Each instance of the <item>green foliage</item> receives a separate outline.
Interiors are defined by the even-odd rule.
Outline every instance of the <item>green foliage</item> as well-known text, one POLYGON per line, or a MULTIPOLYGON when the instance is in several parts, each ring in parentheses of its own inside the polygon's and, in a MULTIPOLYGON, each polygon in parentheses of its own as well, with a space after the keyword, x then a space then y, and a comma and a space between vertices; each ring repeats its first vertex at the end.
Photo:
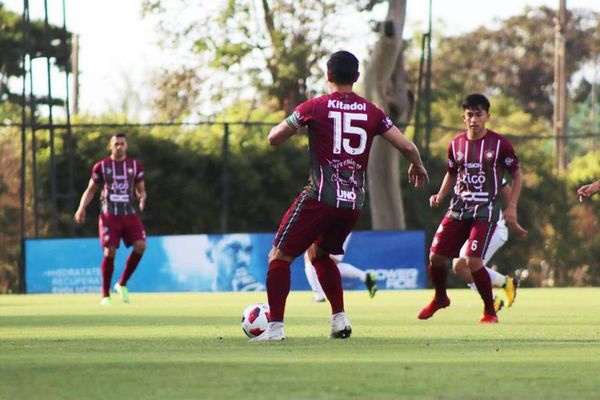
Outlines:
MULTIPOLYGON (((24 40, 23 34, 24 28, 21 15, 8 10, 0 2, 0 99, 18 102, 21 97, 20 94, 11 93, 7 83, 9 78, 23 76, 22 63, 24 40)), ((71 32, 66 32, 60 27, 52 24, 46 29, 43 20, 31 21, 29 28, 30 47, 25 50, 32 58, 45 57, 51 57, 54 64, 61 70, 65 70, 69 61, 71 44, 71 32)))

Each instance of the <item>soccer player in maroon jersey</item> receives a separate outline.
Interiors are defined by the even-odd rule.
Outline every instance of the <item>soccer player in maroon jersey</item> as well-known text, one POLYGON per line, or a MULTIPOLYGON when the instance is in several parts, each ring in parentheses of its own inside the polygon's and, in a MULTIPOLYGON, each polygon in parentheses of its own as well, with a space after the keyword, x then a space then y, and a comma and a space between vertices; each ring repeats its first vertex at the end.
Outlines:
POLYGON ((435 289, 435 297, 418 315, 418 319, 429 319, 437 310, 450 306, 450 301, 446 292, 447 273, 452 259, 458 257, 460 249, 467 241, 466 262, 478 291, 484 302, 484 313, 479 322, 486 323, 497 323, 498 319, 495 311, 490 277, 483 265, 482 259, 485 254, 500 215, 500 197, 504 172, 508 172, 512 177, 512 191, 503 213, 507 225, 511 230, 518 231, 517 212, 517 205, 521 190, 522 182, 518 159, 510 142, 503 136, 484 127, 490 116, 490 104, 487 98, 480 94, 471 94, 466 97, 463 103, 463 117, 467 130, 454 138, 449 145, 447 171, 439 190, 430 200, 431 206, 438 206, 454 186, 454 193, 448 211, 442 220, 431 244, 429 270, 431 279, 435 289))
POLYGON ((577 192, 579 196, 579 201, 582 202, 584 198, 586 198, 590 197, 596 193, 600 191, 600 180, 598 180, 591 183, 584 185, 577 190, 577 192))
POLYGON ((127 283, 137 266, 146 248, 146 237, 143 225, 134 207, 134 194, 139 200, 139 209, 143 212, 147 196, 144 181, 144 170, 142 164, 139 160, 126 156, 127 142, 125 134, 120 133, 111 137, 109 145, 111 155, 98 162, 93 166, 92 175, 87 187, 82 196, 79 207, 75 214, 75 221, 80 224, 85 221, 87 205, 91 202, 98 188, 102 187, 101 196, 101 212, 99 218, 99 237, 104 250, 104 257, 101 264, 102 280, 102 305, 111 305, 110 288, 114 267, 114 258, 121 239, 128 248, 133 244, 133 249, 126 262, 125 268, 119 281, 113 285, 123 302, 129 303, 127 283))
POLYGON ((308 129, 310 156, 309 183, 299 195, 283 217, 270 252, 266 283, 270 315, 269 327, 264 333, 252 340, 281 340, 285 338, 283 327, 285 303, 290 289, 290 263, 312 246, 313 262, 321 285, 331 305, 332 314, 330 337, 335 338, 348 338, 351 334, 351 325, 344 311, 344 301, 340 272, 329 254, 343 254, 343 243, 359 218, 366 196, 366 174, 370 147, 375 136, 380 135, 400 151, 411 162, 408 171, 409 180, 419 187, 429 179, 417 147, 403 135, 382 110, 353 92, 353 85, 359 77, 358 67, 359 63, 354 55, 346 51, 340 51, 333 54, 327 62, 327 79, 329 84, 330 94, 311 99, 299 105, 292 115, 271 129, 268 138, 271 145, 278 145, 284 142, 305 125, 308 129))

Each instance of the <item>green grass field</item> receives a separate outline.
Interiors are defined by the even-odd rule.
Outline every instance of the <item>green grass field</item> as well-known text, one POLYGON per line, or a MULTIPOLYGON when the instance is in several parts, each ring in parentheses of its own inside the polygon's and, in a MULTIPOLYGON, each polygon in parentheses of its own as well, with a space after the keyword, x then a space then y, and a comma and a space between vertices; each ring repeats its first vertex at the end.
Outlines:
POLYGON ((346 293, 346 308, 353 325, 353 338, 346 340, 328 340, 329 305, 312 303, 309 292, 295 292, 290 295, 286 314, 286 341, 274 343, 249 343, 240 329, 241 312, 248 304, 267 300, 264 293, 220 294, 195 293, 177 294, 132 294, 132 304, 127 305, 116 302, 108 309, 100 306, 96 295, 48 295, 0 296, 0 399, 396 399, 400 398, 439 399, 599 399, 600 392, 600 289, 521 289, 514 307, 501 311, 499 325, 480 325, 481 303, 475 292, 468 290, 449 291, 453 304, 428 321, 417 321, 416 314, 430 299, 432 291, 382 291, 371 301, 365 292, 346 293))

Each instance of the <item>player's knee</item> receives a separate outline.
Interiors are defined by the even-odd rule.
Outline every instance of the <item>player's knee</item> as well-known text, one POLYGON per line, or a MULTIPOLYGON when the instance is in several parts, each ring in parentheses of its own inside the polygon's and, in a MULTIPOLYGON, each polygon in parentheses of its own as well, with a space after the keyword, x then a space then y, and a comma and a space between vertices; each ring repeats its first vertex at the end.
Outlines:
POLYGON ((145 250, 147 245, 145 241, 136 241, 134 244, 134 251, 140 254, 142 254, 145 250))
POLYGON ((109 247, 105 247, 104 250, 104 256, 107 257, 111 258, 115 258, 116 254, 116 248, 111 246, 109 247))
POLYGON ((466 265, 464 259, 454 259, 453 263, 452 264, 453 271, 458 274, 466 269, 466 265))
POLYGON ((434 267, 446 267, 449 261, 447 257, 439 255, 434 253, 430 253, 429 258, 430 264, 434 267))
POLYGON ((272 250, 270 251, 268 259, 270 263, 275 260, 281 260, 286 261, 291 263, 294 259, 295 257, 291 256, 276 248, 272 248, 272 250))

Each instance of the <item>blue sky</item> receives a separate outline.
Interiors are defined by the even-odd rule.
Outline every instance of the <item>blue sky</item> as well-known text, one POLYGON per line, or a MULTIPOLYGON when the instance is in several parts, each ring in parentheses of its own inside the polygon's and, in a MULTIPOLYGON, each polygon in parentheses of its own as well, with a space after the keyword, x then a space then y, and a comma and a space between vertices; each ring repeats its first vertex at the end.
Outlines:
MULTIPOLYGON (((158 39, 152 22, 142 20, 140 13, 141 0, 67 0, 67 28, 80 35, 80 108, 82 112, 97 113, 119 109, 122 91, 129 90, 139 95, 141 104, 152 95, 151 84, 152 72, 161 66, 166 66, 167 58, 158 46, 158 39)), ((483 1, 461 0, 433 0, 433 19, 444 25, 443 32, 456 33, 468 31, 480 26, 493 24, 495 20, 518 14, 528 5, 534 7, 542 5, 558 8, 559 0, 512 0, 508 1, 488 0, 483 1)), ((405 36, 410 36, 412 27, 424 25, 427 20, 428 0, 409 0, 405 36)), ((50 21, 62 25, 62 0, 48 0, 50 21)), ((568 8, 586 8, 600 11, 600 0, 567 0, 568 8)), ((43 15, 43 0, 29 0, 32 17, 40 19, 43 15)), ((2 0, 7 8, 20 13, 22 9, 23 0, 2 0)), ((64 95, 64 81, 52 78, 58 96, 64 95)), ((356 51, 359 57, 366 47, 367 43, 358 43, 356 51)), ((40 64, 34 67, 42 77, 45 66, 40 64)), ((34 86, 45 89, 45 80, 40 79, 34 86)), ((381 8, 377 13, 384 14, 385 10, 381 8)))

